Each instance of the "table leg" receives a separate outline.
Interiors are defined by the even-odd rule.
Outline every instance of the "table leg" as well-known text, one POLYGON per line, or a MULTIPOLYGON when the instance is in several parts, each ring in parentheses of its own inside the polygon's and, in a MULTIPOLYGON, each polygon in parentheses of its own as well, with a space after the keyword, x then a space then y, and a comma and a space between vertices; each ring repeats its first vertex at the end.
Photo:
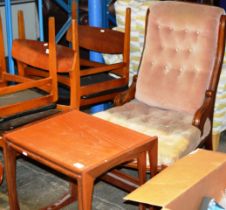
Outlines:
POLYGON ((91 210, 92 208, 92 196, 93 192, 94 178, 88 174, 82 174, 82 175, 78 180, 78 209, 81 210, 91 210))
MULTIPOLYGON (((143 152, 138 156, 138 168, 139 184, 141 185, 145 183, 146 179, 146 152, 147 151, 143 152)), ((146 208, 144 204, 139 204, 139 210, 145 210, 146 208)))
POLYGON ((158 142, 157 140, 153 142, 152 147, 148 149, 149 162, 150 164, 149 163, 150 167, 150 173, 151 177, 155 176, 157 173, 157 168, 158 164, 157 166, 158 156, 158 142))
POLYGON ((11 148, 10 146, 6 144, 4 148, 4 157, 5 163, 6 177, 8 189, 9 202, 10 210, 19 210, 19 205, 17 196, 16 183, 16 151, 11 148))
POLYGON ((146 152, 143 152, 139 155, 138 160, 138 168, 139 184, 141 185, 145 183, 146 179, 146 152))

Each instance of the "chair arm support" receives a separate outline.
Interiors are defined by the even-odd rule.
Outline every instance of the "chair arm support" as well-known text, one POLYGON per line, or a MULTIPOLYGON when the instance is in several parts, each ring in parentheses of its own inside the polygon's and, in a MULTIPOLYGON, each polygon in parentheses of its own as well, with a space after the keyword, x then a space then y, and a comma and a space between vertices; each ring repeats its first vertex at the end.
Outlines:
POLYGON ((114 104, 115 106, 119 106, 124 104, 128 102, 133 99, 134 99, 135 95, 136 86, 137 76, 136 74, 133 78, 133 81, 131 85, 128 90, 124 91, 116 96, 114 99, 114 104))
POLYGON ((203 103, 201 107, 197 110, 194 116, 192 124, 201 130, 201 132, 203 132, 203 128, 207 118, 208 118, 208 116, 212 123, 212 121, 213 111, 212 111, 214 103, 214 91, 212 90, 207 90, 205 94, 205 98, 203 103))

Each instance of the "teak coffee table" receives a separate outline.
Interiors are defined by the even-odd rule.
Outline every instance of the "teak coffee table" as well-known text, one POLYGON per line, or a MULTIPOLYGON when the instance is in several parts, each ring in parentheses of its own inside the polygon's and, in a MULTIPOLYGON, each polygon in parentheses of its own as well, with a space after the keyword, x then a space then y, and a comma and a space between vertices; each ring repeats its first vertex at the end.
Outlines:
POLYGON ((76 182, 78 194, 78 204, 79 210, 90 210, 92 207, 92 195, 94 182, 96 178, 117 166, 135 158, 138 160, 139 182, 141 184, 145 183, 146 161, 146 152, 148 152, 150 157, 150 166, 152 171, 157 171, 157 138, 144 135, 81 112, 75 110, 67 112, 13 131, 4 135, 5 149, 4 153, 6 169, 6 175, 8 187, 10 209, 13 210, 19 209, 16 187, 16 154, 19 153, 37 161, 68 176, 76 182))

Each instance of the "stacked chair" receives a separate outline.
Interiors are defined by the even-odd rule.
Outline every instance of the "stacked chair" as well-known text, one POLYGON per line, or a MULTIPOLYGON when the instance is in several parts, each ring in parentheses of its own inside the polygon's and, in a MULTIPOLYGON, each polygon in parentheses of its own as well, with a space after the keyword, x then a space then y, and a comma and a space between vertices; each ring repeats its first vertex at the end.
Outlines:
MULTIPOLYGON (((98 52, 102 54, 118 55, 122 55, 122 61, 117 63, 111 64, 105 64, 93 61, 86 58, 80 58, 80 75, 81 79, 78 88, 80 87, 80 99, 75 99, 80 101, 80 106, 88 105, 102 102, 110 100, 113 100, 116 95, 123 90, 127 89, 129 76, 129 70, 130 38, 130 30, 131 12, 129 8, 127 8, 126 12, 124 32, 116 31, 110 29, 95 27, 91 27, 87 25, 78 25, 78 48, 89 51, 93 51, 98 52)), ((66 35, 66 39, 70 42, 72 41, 71 33, 72 33, 70 28, 66 35)), ((75 12, 76 10, 72 5, 72 18, 76 18, 75 12)), ((58 77, 60 82, 62 81, 60 77, 58 77)), ((69 84, 65 83, 67 85, 69 84)))
MULTIPOLYGON (((45 51, 43 43, 39 44, 41 42, 35 41, 31 41, 23 42, 18 40, 14 40, 12 48, 12 55, 18 62, 18 75, 7 73, 4 52, 4 45, 2 29, 2 25, 0 25, 0 39, 2 40, 0 43, 0 89, 0 129, 1 133, 6 130, 12 129, 19 126, 55 113, 57 112, 56 106, 56 102, 58 98, 57 89, 56 59, 55 50, 56 52, 54 23, 54 19, 50 17, 49 24, 49 43, 47 43, 49 47, 48 55, 45 51), (31 65, 44 64, 48 67, 49 74, 48 77, 35 80, 25 77, 21 67, 25 66, 25 61, 31 65)), ((0 145, 2 146, 2 141, 0 145)))
MULTIPOLYGON (((93 27, 86 25, 78 25, 76 31, 72 32, 73 30, 70 28, 66 35, 66 38, 71 45, 79 52, 79 48, 88 51, 86 52, 92 51, 110 54, 122 54, 122 61, 114 64, 107 64, 91 61, 86 55, 85 58, 80 58, 78 65, 78 69, 71 69, 71 72, 77 72, 68 74, 67 70, 58 69, 58 82, 64 87, 70 90, 70 101, 69 105, 75 104, 78 109, 83 106, 91 105, 113 100, 114 97, 120 92, 124 91, 128 87, 129 71, 129 62, 130 40, 130 9, 127 9, 126 16, 125 32, 121 32, 103 28, 93 27), (78 42, 73 40, 73 32, 78 42)), ((24 71, 26 76, 31 78, 36 77, 47 77, 48 73, 45 69, 25 69, 24 71)), ((76 4, 74 0, 72 3, 72 19, 76 19, 76 4)), ((65 100, 64 99, 68 97, 61 94, 60 97, 60 102, 65 100)), ((23 25, 23 21, 20 21, 19 25, 23 25)), ((19 35, 23 40, 23 33, 19 35)), ((74 60, 69 55, 68 59, 74 60)))
MULTIPOLYGON (((13 41, 14 48, 21 51, 26 52, 26 55, 29 55, 29 59, 24 56, 21 60, 17 56, 13 56, 20 62, 18 62, 19 70, 18 74, 34 80, 42 78, 41 79, 45 78, 49 76, 49 65, 47 60, 50 46, 46 42, 42 42, 31 40, 27 40, 25 36, 24 19, 23 14, 21 11, 18 13, 19 39, 13 41), (39 72, 39 75, 33 75, 33 72, 39 72)), ((60 45, 56 45, 55 40, 55 33, 53 38, 54 44, 54 56, 55 71, 58 73, 65 73, 69 74, 70 81, 69 81, 71 89, 71 94, 72 92, 74 97, 75 93, 76 78, 75 74, 79 66, 75 66, 80 63, 77 58, 77 51, 75 54, 76 43, 76 39, 72 44, 72 48, 67 47, 60 45)), ((69 106, 63 106, 58 105, 58 108, 64 110, 68 108, 76 108, 75 100, 71 99, 69 106)), ((71 35, 76 38, 75 34, 71 35)), ((15 51, 13 50, 12 54, 15 51)))
MULTIPOLYGON (((37 41, 24 41, 14 40, 12 48, 12 54, 17 63, 18 75, 11 74, 7 72, 6 67, 2 26, 1 17, 0 19, 0 91, 0 147, 4 148, 4 144, 2 140, 2 134, 6 131, 49 116, 60 112, 57 108, 56 103, 58 98, 57 83, 56 58, 56 51, 55 36, 54 21, 53 17, 49 19, 49 33, 48 52, 47 54, 44 44, 37 41), (48 77, 33 80, 24 76, 23 68, 25 63, 34 66, 43 64, 47 66, 49 72, 48 77)), ((3 174, 3 167, 0 162, 0 183, 2 182, 3 174)), ((21 11, 19 17, 22 14, 21 11)))
MULTIPOLYGON (((78 52, 74 50, 76 46, 77 38, 75 35, 76 29, 75 30, 76 25, 74 20, 72 37, 76 42, 72 42, 72 48, 71 48, 55 44, 55 23, 54 18, 49 18, 49 42, 44 42, 25 39, 24 23, 24 19, 22 11, 19 11, 18 16, 19 24, 19 32, 20 38, 13 41, 12 48, 12 55, 17 64, 18 74, 15 75, 7 73, 6 69, 3 40, 2 25, 0 25, 0 50, 1 55, 0 58, 1 65, 0 72, 0 129, 1 135, 6 131, 24 125, 60 112, 78 107, 77 102, 74 100, 67 106, 57 104, 58 98, 58 91, 57 72, 65 72, 70 75, 71 81, 71 92, 75 94, 75 80, 79 77, 75 77, 76 70, 79 70, 79 61, 78 52), (25 74, 36 69, 44 70, 47 74, 43 77, 37 76, 33 77, 29 77, 25 74)), ((3 172, 2 164, 0 167, 0 181, 2 180, 3 172)), ((4 142, 0 137, 0 145, 4 150, 4 142)))

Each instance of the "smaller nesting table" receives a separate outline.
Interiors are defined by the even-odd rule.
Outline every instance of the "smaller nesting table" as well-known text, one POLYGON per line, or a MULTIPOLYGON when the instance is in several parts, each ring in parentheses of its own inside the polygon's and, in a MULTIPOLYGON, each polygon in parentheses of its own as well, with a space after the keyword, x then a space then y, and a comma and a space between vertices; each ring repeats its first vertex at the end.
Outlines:
POLYGON ((4 135, 4 153, 6 169, 6 175, 8 187, 10 209, 13 210, 19 209, 16 187, 16 154, 19 153, 37 161, 68 176, 76 181, 78 194, 78 202, 79 210, 90 210, 92 207, 92 195, 94 182, 96 178, 102 175, 115 167, 120 165, 135 158, 138 158, 139 183, 142 184, 145 182, 146 170, 146 154, 148 151, 150 158, 150 163, 151 171, 155 173, 157 169, 157 138, 148 136, 111 123, 87 114, 75 110, 60 114, 45 120, 15 130, 4 135))

